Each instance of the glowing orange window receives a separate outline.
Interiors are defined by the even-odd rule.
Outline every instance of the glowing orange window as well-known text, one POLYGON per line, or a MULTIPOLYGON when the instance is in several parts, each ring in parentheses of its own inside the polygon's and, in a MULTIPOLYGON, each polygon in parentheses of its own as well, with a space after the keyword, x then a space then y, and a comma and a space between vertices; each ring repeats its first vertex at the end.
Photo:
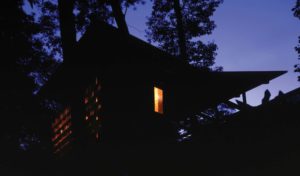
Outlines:
POLYGON ((158 113, 163 114, 163 90, 159 88, 155 87, 154 88, 154 111, 158 113))

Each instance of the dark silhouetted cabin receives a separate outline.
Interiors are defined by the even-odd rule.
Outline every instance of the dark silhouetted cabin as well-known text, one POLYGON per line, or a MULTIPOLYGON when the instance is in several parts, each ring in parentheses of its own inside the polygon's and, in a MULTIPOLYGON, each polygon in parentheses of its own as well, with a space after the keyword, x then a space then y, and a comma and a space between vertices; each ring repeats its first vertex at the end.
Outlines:
POLYGON ((57 101, 64 106, 59 113, 52 115, 52 128, 54 132, 52 138, 55 153, 71 148, 70 142, 83 147, 96 143, 102 143, 169 142, 175 141, 176 133, 173 122, 198 113, 208 108, 238 96, 285 73, 281 71, 247 72, 209 72, 198 69, 184 62, 179 58, 172 56, 161 50, 135 37, 125 34, 113 27, 100 22, 93 22, 78 42, 74 52, 73 58, 63 63, 46 85, 40 90, 40 97, 57 101))

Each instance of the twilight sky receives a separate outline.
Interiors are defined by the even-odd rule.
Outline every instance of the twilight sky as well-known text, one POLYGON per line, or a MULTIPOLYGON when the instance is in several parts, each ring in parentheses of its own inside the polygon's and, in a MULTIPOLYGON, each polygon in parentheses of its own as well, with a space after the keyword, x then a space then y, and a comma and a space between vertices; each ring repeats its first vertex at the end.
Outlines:
MULTIPOLYGON (((284 93, 292 90, 300 86, 300 82, 297 81, 297 74, 293 73, 293 66, 298 62, 297 58, 297 54, 294 49, 297 44, 297 40, 300 33, 300 21, 294 17, 291 10, 294 5, 296 0, 224 0, 224 3, 218 8, 213 17, 217 26, 212 35, 202 38, 206 41, 215 41, 218 46, 216 61, 216 65, 223 66, 224 71, 249 71, 286 70, 290 72, 270 82, 270 84, 261 86, 251 91, 247 92, 248 103, 252 105, 256 105, 260 104, 265 90, 269 89, 273 97, 277 95, 279 90, 282 90, 284 93)), ((131 34, 141 39, 145 40, 146 18, 151 12, 152 2, 148 1, 144 6, 139 6, 136 11, 130 10, 127 13, 126 18, 131 34)))

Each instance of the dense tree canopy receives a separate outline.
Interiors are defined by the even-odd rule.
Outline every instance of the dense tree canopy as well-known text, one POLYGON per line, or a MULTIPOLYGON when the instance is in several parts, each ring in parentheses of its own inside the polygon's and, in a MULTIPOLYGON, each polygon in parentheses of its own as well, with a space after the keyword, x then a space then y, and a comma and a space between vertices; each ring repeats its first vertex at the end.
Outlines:
POLYGON ((58 0, 59 19, 61 36, 63 53, 64 60, 68 61, 68 58, 71 54, 73 48, 76 42, 76 37, 78 32, 84 32, 85 28, 89 24, 91 20, 100 20, 109 23, 113 23, 114 20, 118 26, 120 30, 128 34, 129 32, 125 19, 125 15, 122 9, 125 9, 125 14, 128 7, 133 6, 139 3, 144 3, 143 0, 85 0, 69 0, 71 1, 58 0))
MULTIPOLYGON (((11 1, 5 0, 11 3, 15 2, 18 6, 16 9, 18 10, 19 16, 11 15, 14 11, 8 12, 7 6, 3 5, 3 10, 1 10, 1 15, 4 15, 2 19, 9 21, 15 21, 11 18, 16 18, 15 22, 19 21, 27 25, 19 27, 13 24, 15 29, 17 29, 16 33, 22 33, 22 35, 26 37, 26 46, 17 48, 22 49, 23 52, 14 52, 24 56, 20 57, 22 68, 26 68, 27 74, 34 78, 37 84, 42 85, 54 71, 55 69, 63 59, 63 50, 70 50, 69 47, 72 48, 77 39, 82 35, 91 21, 97 19, 112 24, 115 20, 119 26, 117 15, 125 15, 128 7, 132 7, 136 8, 136 5, 146 3, 142 0, 116 0, 112 1, 104 0, 74 0, 70 1, 52 0, 15 0, 11 1), (119 8, 123 11, 114 14, 111 2, 115 2, 114 7, 119 4, 119 8), (66 19, 62 25, 61 17, 67 15, 66 19), (70 7, 69 11, 65 9, 66 7, 70 7), (72 20, 68 20, 68 18, 75 18, 72 20), (64 32, 65 26, 68 28, 64 32), (31 6, 25 5, 29 3, 31 6), (62 1, 62 5, 58 3, 62 1), (67 40, 74 40, 70 42, 67 40), (24 54, 26 50, 26 57, 24 54)), ((15 48, 23 43, 18 41, 18 45, 12 44, 15 48)), ((5 46, 7 40, 1 40, 5 46)), ((4 50, 11 54, 10 50, 4 50)), ((6 34, 1 36, 11 36, 6 34)))
MULTIPOLYGON (((48 52, 44 44, 45 44, 43 34, 45 32, 43 25, 37 22, 34 17, 36 15, 33 13, 26 13, 23 8, 24 8, 24 0, 5 0, 2 4, 0 8, 1 31, 0 38, 1 53, 4 59, 3 61, 6 68, 16 69, 17 68, 25 74, 33 76, 33 75, 37 74, 41 75, 41 78, 46 77, 51 67, 50 67, 55 61, 51 52, 48 52)), ((50 38, 50 35, 46 36, 50 38)))
MULTIPOLYGON (((292 9, 294 13, 294 16, 300 19, 300 0, 297 0, 296 3, 295 7, 292 9)), ((296 47, 295 48, 298 53, 298 59, 300 59, 300 37, 298 38, 299 40, 299 45, 296 47)), ((300 64, 296 64, 295 66, 295 70, 296 72, 300 72, 300 64)), ((298 78, 300 82, 300 75, 298 78)))
POLYGON ((81 32, 85 31, 84 30, 90 22, 91 20, 96 19, 104 21, 110 24, 114 23, 115 20, 118 25, 117 19, 118 17, 114 14, 112 4, 117 3, 115 4, 119 5, 122 11, 123 15, 126 15, 127 9, 130 7, 136 8, 136 5, 140 4, 144 4, 146 2, 143 0, 111 0, 113 1, 107 0, 75 0, 75 19, 76 27, 77 31, 81 32))
POLYGON ((146 31, 146 35, 149 41, 154 43, 164 50, 174 55, 179 55, 188 62, 198 67, 211 69, 215 62, 217 46, 214 42, 210 42, 207 44, 200 40, 201 36, 210 35, 216 26, 214 22, 211 18, 216 9, 222 2, 222 0, 177 0, 172 1, 162 0, 154 0, 151 15, 148 19, 147 25, 149 29, 146 31))
MULTIPOLYGON (((35 125, 29 123, 35 120, 35 112, 38 112, 32 93, 35 87, 32 79, 33 75, 38 74, 42 77, 48 74, 50 63, 54 62, 50 54, 43 45, 43 40, 41 27, 42 26, 35 21, 34 14, 25 12, 24 9, 24 0, 5 0, 1 2, 0 11, 0 21, 1 25, 0 32, 0 40, 1 60, 0 75, 1 83, 0 94, 1 102, 0 106, 1 116, 0 135, 1 157, 0 162, 6 160, 5 163, 19 157, 18 153, 25 142, 23 141, 25 135, 29 139, 31 134, 35 133, 35 130, 24 135, 20 135, 35 125)), ((38 141, 31 141, 27 140, 25 144, 38 141)))

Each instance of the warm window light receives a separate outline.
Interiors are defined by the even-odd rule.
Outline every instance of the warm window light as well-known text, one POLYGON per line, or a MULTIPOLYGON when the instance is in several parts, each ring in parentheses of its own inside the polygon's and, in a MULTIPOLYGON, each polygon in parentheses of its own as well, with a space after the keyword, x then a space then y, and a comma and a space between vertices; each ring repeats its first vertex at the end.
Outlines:
POLYGON ((163 90, 156 87, 154 87, 154 111, 158 113, 163 114, 163 90))

